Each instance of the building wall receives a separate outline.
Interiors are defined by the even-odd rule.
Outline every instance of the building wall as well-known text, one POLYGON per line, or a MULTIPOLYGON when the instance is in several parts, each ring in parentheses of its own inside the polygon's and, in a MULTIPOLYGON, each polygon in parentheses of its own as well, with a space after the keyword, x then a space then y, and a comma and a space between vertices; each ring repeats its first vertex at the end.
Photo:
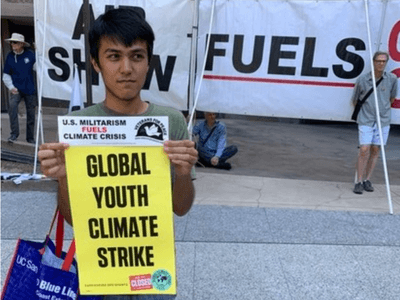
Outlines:
POLYGON ((34 14, 33 13, 33 0, 1 0, 1 12, 2 18, 23 17, 28 17, 33 18, 34 14))

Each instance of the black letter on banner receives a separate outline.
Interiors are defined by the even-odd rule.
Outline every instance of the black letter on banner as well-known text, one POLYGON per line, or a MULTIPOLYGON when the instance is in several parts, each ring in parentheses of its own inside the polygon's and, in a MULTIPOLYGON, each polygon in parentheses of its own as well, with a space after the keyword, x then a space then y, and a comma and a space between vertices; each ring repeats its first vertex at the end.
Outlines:
MULTIPOLYGON (((82 61, 81 58, 81 49, 73 49, 73 62, 77 64, 78 68, 79 77, 80 81, 82 80, 81 77, 81 72, 86 70, 86 65, 85 61, 82 61)), ((92 84, 95 85, 99 85, 99 75, 95 70, 92 64, 90 64, 92 69, 92 84)))
POLYGON ((348 46, 353 46, 356 51, 366 50, 365 43, 361 39, 355 38, 347 38, 340 41, 336 48, 336 53, 338 57, 344 61, 348 62, 354 66, 351 71, 345 71, 342 65, 333 65, 333 71, 336 76, 340 78, 346 79, 350 79, 355 78, 361 74, 364 68, 365 63, 362 57, 354 53, 348 52, 347 49, 348 46))
POLYGON ((154 70, 156 74, 157 84, 158 82, 159 91, 163 91, 168 92, 176 60, 176 56, 168 56, 165 68, 165 72, 163 72, 161 64, 160 56, 154 54, 150 62, 149 69, 147 76, 146 81, 142 89, 148 90, 149 89, 154 70))
POLYGON ((313 61, 314 57, 315 49, 316 38, 311 38, 307 37, 305 41, 305 45, 303 59, 301 75, 304 76, 325 77, 329 76, 328 75, 328 68, 319 68, 313 67, 313 61))
POLYGON ((104 255, 107 254, 107 249, 105 248, 98 248, 97 252, 99 257, 99 258, 103 259, 98 261, 99 267, 103 267, 103 268, 108 266, 108 261, 106 256, 104 255))
POLYGON ((253 56, 252 60, 250 64, 245 65, 242 60, 243 56, 243 45, 244 35, 235 35, 234 39, 233 60, 233 65, 235 69, 239 72, 244 73, 253 73, 258 70, 262 62, 264 46, 265 36, 256 36, 254 44, 253 56))
POLYGON ((121 176, 124 176, 129 175, 129 158, 128 154, 122 153, 117 155, 119 156, 119 171, 121 176))
POLYGON ((60 54, 62 58, 68 58, 69 56, 67 50, 61 47, 52 47, 49 51, 49 59, 53 65, 54 65, 62 70, 62 74, 58 75, 54 69, 49 69, 48 72, 49 76, 52 80, 60 82, 67 81, 70 75, 70 69, 68 64, 64 61, 56 57, 56 54, 60 54))
POLYGON ((97 219, 93 218, 92 218, 88 220, 89 234, 92 239, 96 239, 99 238, 99 230, 94 228, 99 226, 98 221, 97 219))
POLYGON ((146 266, 154 266, 154 263, 152 259, 154 258, 153 250, 153 246, 146 246, 146 266))
POLYGON ((113 176, 117 176, 118 174, 118 160, 117 155, 113 154, 111 154, 107 156, 107 157, 108 175, 113 176))
MULTIPOLYGON (((72 38, 74 40, 80 40, 82 34, 83 35, 84 35, 83 16, 83 4, 80 8, 76 22, 73 33, 72 38)), ((91 4, 89 4, 90 18, 90 23, 93 24, 94 20, 94 16, 93 9, 91 4)))
POLYGON ((299 37, 288 37, 272 36, 271 46, 270 57, 269 61, 268 74, 295 75, 295 67, 285 67, 279 66, 279 59, 283 58, 284 59, 295 59, 296 55, 296 52, 288 51, 281 51, 281 45, 285 44, 290 45, 298 45, 299 41, 299 37))
MULTIPOLYGON (((210 43, 208 51, 207 59, 206 63, 205 70, 210 71, 212 71, 213 67, 213 62, 214 56, 225 56, 226 51, 224 50, 226 49, 216 49, 215 47, 215 43, 218 42, 228 42, 229 40, 229 35, 225 34, 224 35, 220 34, 212 34, 210 38, 210 43)), ((208 36, 207 34, 206 41, 206 45, 207 47, 208 36)))
POLYGON ((97 170, 97 166, 96 161, 97 163, 96 156, 94 155, 88 155, 86 160, 87 164, 87 173, 89 177, 95 177, 98 175, 97 170))

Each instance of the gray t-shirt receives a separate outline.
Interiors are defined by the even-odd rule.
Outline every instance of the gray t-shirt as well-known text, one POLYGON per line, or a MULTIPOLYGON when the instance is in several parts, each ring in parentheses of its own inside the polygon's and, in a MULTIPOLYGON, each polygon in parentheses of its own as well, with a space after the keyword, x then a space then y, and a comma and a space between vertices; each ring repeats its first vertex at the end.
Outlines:
MULTIPOLYGON (((382 127, 389 126, 391 119, 391 106, 390 99, 395 97, 397 92, 397 77, 391 73, 384 72, 382 81, 377 88, 378 103, 379 107, 381 123, 382 127)), ((377 121, 375 99, 374 93, 371 94, 363 105, 357 119, 357 123, 360 125, 372 126, 377 121)), ((352 102, 355 103, 359 99, 361 100, 373 86, 372 76, 371 71, 359 77, 356 82, 352 97, 352 102)))

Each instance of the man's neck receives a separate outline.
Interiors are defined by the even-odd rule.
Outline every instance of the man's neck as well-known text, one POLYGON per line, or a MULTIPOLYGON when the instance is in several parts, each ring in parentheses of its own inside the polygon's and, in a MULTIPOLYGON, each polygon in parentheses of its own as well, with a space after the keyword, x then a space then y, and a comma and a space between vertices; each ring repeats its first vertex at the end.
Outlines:
POLYGON ((382 77, 383 73, 383 72, 374 71, 374 74, 376 79, 380 79, 382 77))
POLYGON ((206 122, 208 127, 210 127, 210 128, 214 126, 216 122, 215 121, 213 122, 207 122, 209 121, 206 122))
POLYGON ((110 101, 106 97, 105 102, 105 106, 109 109, 118 113, 123 114, 132 115, 136 115, 144 113, 147 109, 149 104, 145 102, 140 99, 131 101, 110 101))
POLYGON ((24 49, 23 49, 18 52, 13 50, 14 53, 18 55, 22 54, 24 51, 24 49))

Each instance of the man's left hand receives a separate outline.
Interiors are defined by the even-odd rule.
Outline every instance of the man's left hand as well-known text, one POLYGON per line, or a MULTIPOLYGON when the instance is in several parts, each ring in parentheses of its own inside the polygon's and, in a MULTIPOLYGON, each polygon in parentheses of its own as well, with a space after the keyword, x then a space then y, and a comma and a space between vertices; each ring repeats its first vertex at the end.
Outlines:
POLYGON ((198 158, 198 153, 195 147, 195 142, 188 140, 180 140, 178 141, 166 141, 164 144, 164 151, 168 156, 175 168, 176 175, 189 175, 193 166, 196 162, 198 158))
POLYGON ((211 159, 211 163, 213 166, 217 166, 219 162, 219 157, 215 156, 211 159))

